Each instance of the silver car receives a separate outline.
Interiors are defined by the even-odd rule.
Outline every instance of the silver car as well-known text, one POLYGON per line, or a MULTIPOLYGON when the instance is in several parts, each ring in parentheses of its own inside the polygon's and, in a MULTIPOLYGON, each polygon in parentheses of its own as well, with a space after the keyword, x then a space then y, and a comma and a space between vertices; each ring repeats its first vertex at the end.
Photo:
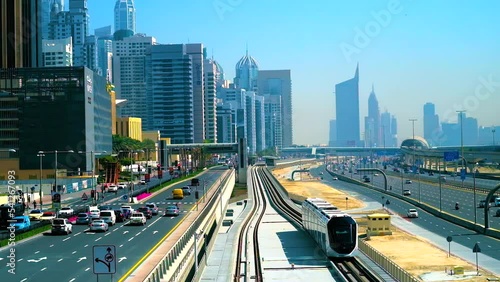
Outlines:
POLYGON ((89 224, 90 228, 90 231, 101 231, 106 232, 109 228, 107 223, 103 220, 94 220, 89 224))

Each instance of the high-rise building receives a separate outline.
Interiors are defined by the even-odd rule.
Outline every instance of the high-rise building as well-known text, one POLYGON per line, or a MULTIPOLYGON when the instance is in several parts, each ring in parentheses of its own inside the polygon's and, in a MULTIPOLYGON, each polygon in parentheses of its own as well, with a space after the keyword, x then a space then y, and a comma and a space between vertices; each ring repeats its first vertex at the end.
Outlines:
POLYGON ((256 152, 260 152, 266 149, 266 134, 265 129, 266 131, 265 122, 265 100, 264 96, 256 95, 255 98, 255 122, 254 126, 256 131, 256 152))
POLYGON ((240 59, 236 65, 235 70, 236 75, 234 79, 234 83, 236 88, 240 88, 249 91, 257 91, 257 81, 259 69, 257 61, 252 57, 248 53, 248 49, 245 55, 240 59))
POLYGON ((102 69, 99 68, 98 63, 98 44, 97 37, 94 35, 90 35, 92 36, 87 36, 85 40, 85 46, 84 44, 86 55, 86 59, 85 66, 88 68, 93 70, 99 75, 106 77, 103 73, 102 69))
POLYGON ((57 4, 56 9, 59 11, 64 11, 64 0, 41 0, 41 27, 42 31, 41 38, 44 39, 49 39, 49 26, 51 18, 51 11, 54 6, 54 4, 57 4))
POLYGON ((205 104, 204 81, 204 67, 203 63, 204 55, 204 49, 203 44, 197 43, 193 43, 189 44, 185 44, 185 53, 191 57, 192 69, 192 83, 193 97, 194 131, 194 143, 203 143, 205 139, 205 104))
POLYGON ((435 146, 439 137, 440 128, 438 115, 435 112, 435 105, 432 103, 426 103, 423 108, 423 112, 424 116, 423 120, 424 132, 424 137, 430 146, 435 146))
POLYGON ((193 68, 193 59, 187 52, 187 45, 183 44, 173 44, 169 45, 153 45, 148 48, 146 52, 146 86, 147 98, 140 102, 140 106, 147 110, 146 121, 143 123, 145 130, 158 130, 162 136, 170 138, 172 144, 179 144, 194 143, 194 129, 193 68))
POLYGON ((397 147, 398 142, 397 141, 397 119, 388 112, 386 110, 383 114, 382 112, 380 116, 381 132, 381 143, 379 147, 397 147))
POLYGON ((210 141, 214 143, 218 143, 217 136, 217 108, 216 95, 217 91, 216 80, 217 73, 218 71, 216 62, 212 59, 204 59, 204 79, 205 111, 205 139, 210 141))
MULTIPOLYGON (((87 51, 86 40, 89 35, 89 21, 90 19, 87 7, 87 0, 69 0, 69 11, 60 11, 55 8, 59 5, 55 2, 51 14, 51 19, 49 27, 49 39, 63 39, 68 37, 72 37, 73 55, 73 66, 86 66, 89 61, 95 61, 97 58, 87 58, 88 54, 87 51)), ((87 66, 93 70, 97 72, 97 69, 87 66)))
POLYGON ((279 95, 275 95, 268 94, 264 95, 265 113, 265 148, 269 149, 273 149, 278 152, 283 148, 282 122, 281 121, 282 116, 281 112, 282 106, 281 99, 283 98, 279 95))
POLYGON ((42 46, 43 66, 49 67, 60 66, 73 66, 72 57, 72 44, 71 37, 68 38, 56 40, 49 40, 45 39, 41 41, 43 42, 42 46))
POLYGON ((358 65, 353 78, 335 85, 336 107, 337 135, 337 142, 336 146, 343 147, 353 147, 360 146, 360 126, 359 103, 359 65, 358 65))
POLYGON ((268 95, 281 97, 281 114, 280 119, 282 123, 281 133, 282 137, 281 145, 284 147, 288 147, 292 146, 293 142, 292 106, 292 93, 291 70, 260 70, 258 73, 258 93, 262 96, 268 95))
POLYGON ((42 60, 41 19, 41 2, 37 0, 2 0, 0 3, 0 68, 11 68, 34 67, 42 66, 42 60))
POLYGON ((235 119, 236 111, 233 107, 233 105, 229 103, 225 104, 221 102, 217 104, 217 112, 216 110, 217 116, 217 139, 219 143, 236 143, 236 128, 235 119))
POLYGON ((397 147, 399 143, 398 142, 398 136, 397 138, 398 131, 397 120, 395 116, 393 114, 391 117, 391 131, 393 147, 397 147))
POLYGON ((115 5, 114 12, 114 25, 115 31, 122 30, 131 30, 135 35, 136 31, 136 18, 135 20, 136 13, 134 4, 134 0, 117 0, 115 5))
POLYGON ((372 86, 372 90, 369 96, 368 103, 368 123, 365 122, 365 142, 366 146, 371 147, 381 147, 381 141, 380 134, 381 136, 380 118, 380 114, 378 101, 375 94, 373 84, 372 86))
POLYGON ((113 77, 112 73, 113 43, 113 36, 111 28, 111 25, 96 29, 95 29, 94 33, 97 38, 97 60, 98 69, 101 71, 102 75, 106 77, 108 81, 112 81, 113 77))
POLYGON ((156 44, 156 38, 137 34, 130 37, 126 37, 113 41, 113 63, 112 67, 113 81, 118 99, 126 99, 128 102, 120 109, 122 117, 138 117, 142 119, 143 127, 147 130, 153 130, 148 128, 148 111, 146 106, 147 102, 146 91, 146 73, 145 69, 146 57, 146 48, 156 44))
POLYGON ((245 91, 241 101, 242 107, 245 116, 244 121, 245 119, 246 139, 248 148, 250 154, 255 154, 257 151, 257 142, 256 137, 257 139, 256 124, 256 113, 255 109, 256 101, 255 103, 256 97, 256 93, 252 91, 245 91))

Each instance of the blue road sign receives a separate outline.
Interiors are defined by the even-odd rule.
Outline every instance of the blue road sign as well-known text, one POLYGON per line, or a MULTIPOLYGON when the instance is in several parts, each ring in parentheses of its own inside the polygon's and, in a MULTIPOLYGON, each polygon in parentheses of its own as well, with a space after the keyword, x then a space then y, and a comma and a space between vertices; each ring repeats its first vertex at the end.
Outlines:
POLYGON ((123 195, 122 198, 123 200, 127 200, 128 199, 128 195, 123 195))
POLYGON ((461 180, 465 180, 466 176, 466 170, 465 169, 461 169, 461 180))
POLYGON ((451 151, 449 152, 444 152, 444 161, 453 161, 459 159, 459 152, 457 151, 451 151))

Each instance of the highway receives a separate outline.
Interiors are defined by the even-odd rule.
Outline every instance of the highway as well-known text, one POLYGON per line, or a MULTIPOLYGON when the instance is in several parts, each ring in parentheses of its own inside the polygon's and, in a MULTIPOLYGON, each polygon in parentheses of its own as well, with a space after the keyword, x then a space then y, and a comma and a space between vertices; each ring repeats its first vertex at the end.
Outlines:
MULTIPOLYGON (((480 243, 482 253, 494 258, 498 258, 498 250, 500 250, 500 241, 494 238, 477 233, 434 216, 417 207, 419 214, 419 218, 409 219, 408 220, 419 226, 442 236, 444 243, 447 236, 452 236, 453 240, 452 244, 459 244, 471 249, 477 241, 480 243)), ((358 185, 332 179, 327 173, 324 173, 324 178, 323 182, 338 189, 347 191, 361 201, 375 201, 380 202, 382 208, 382 202, 390 201, 389 208, 396 213, 401 215, 402 217, 406 217, 407 209, 416 207, 409 203, 381 192, 358 185)), ((439 196, 436 198, 436 191, 431 192, 431 190, 440 190, 430 186, 427 190, 422 190, 421 201, 433 200, 434 202, 439 201, 439 196)), ((466 196, 456 196, 458 191, 447 189, 443 189, 443 201, 456 202, 453 198, 462 197, 471 197, 470 193, 466 196), (445 190, 447 191, 446 197, 445 190)), ((311 174, 318 176, 320 171, 324 171, 324 166, 316 169, 311 169, 311 174)), ((462 217, 467 214, 470 216, 471 212, 461 208, 457 213, 462 217)), ((413 187, 412 192, 414 197, 419 195, 414 193, 416 183, 408 184, 413 187)), ((392 179, 395 183, 399 183, 399 190, 401 186, 401 179, 392 179)), ((453 213, 454 212, 448 204, 447 212, 453 213)), ((383 179, 382 175, 377 177, 383 179)), ((359 180, 359 175, 355 175, 359 180)), ((494 218, 498 222, 499 218, 494 218)))
MULTIPOLYGON (((93 245, 114 245, 116 249, 116 272, 112 278, 116 281, 121 277, 178 224, 195 203, 194 188, 192 195, 185 197, 181 202, 181 214, 177 217, 164 217, 162 213, 167 204, 177 202, 171 199, 172 189, 188 185, 188 181, 177 183, 172 187, 146 201, 156 203, 160 208, 161 213, 148 220, 146 226, 130 226, 121 222, 109 228, 109 231, 103 233, 89 232, 87 225, 73 225, 73 233, 69 235, 62 235, 54 236, 50 234, 46 234, 21 242, 15 246, 16 262, 16 275, 7 274, 6 263, 0 262, 0 276, 2 281, 35 281, 39 282, 48 281, 91 281, 97 278, 93 271, 93 245)), ((208 188, 222 175, 225 170, 209 170, 198 176, 202 184, 204 179, 208 188)), ((6 261, 10 251, 7 248, 0 250, 0 258, 6 261)), ((115 208, 119 208, 124 201, 120 201, 110 204, 115 208)), ((110 280, 110 275, 100 274, 99 279, 110 280)), ((140 204, 130 204, 134 209, 143 206, 140 204)), ((203 185, 198 187, 201 198, 203 192, 203 185)))

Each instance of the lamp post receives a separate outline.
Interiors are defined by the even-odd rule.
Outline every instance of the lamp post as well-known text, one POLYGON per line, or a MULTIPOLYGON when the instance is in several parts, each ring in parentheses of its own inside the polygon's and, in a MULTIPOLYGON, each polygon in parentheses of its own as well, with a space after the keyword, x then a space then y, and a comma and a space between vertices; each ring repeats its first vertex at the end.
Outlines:
POLYGON ((492 130, 491 133, 492 131, 492 136, 493 146, 497 145, 495 143, 495 134, 496 130, 494 126, 492 130))
MULTIPOLYGON (((464 155, 463 138, 463 116, 466 111, 464 110, 458 110, 455 112, 459 113, 460 117, 460 122, 461 140, 461 147, 462 165, 462 169, 465 169, 465 165, 464 160, 465 162, 464 155)), ((462 181, 462 187, 463 189, 464 182, 463 178, 462 181)))
POLYGON ((57 174, 58 162, 57 157, 58 153, 74 153, 74 151, 73 150, 69 150, 63 151, 53 150, 55 151, 39 151, 38 154, 42 154, 43 155, 49 153, 53 153, 55 154, 55 158, 54 173, 55 171, 54 180, 54 185, 56 190, 57 188, 57 174))
POLYGON ((95 199, 95 195, 97 195, 97 186, 95 182, 95 164, 94 166, 95 154, 101 155, 99 154, 105 154, 108 152, 104 151, 100 152, 90 151, 78 151, 79 154, 85 154, 90 153, 91 157, 91 173, 92 175, 91 190, 95 191, 94 192, 94 196, 92 199, 92 203, 95 204, 96 204, 95 199))
POLYGON ((416 147, 415 138, 414 125, 416 120, 417 122, 417 119, 409 119, 410 122, 412 122, 412 132, 413 136, 412 134, 413 146, 413 167, 415 170, 415 153, 416 147))
POLYGON ((42 164, 43 157, 46 155, 38 153, 37 156, 40 157, 40 180, 39 184, 40 184, 39 190, 39 194, 40 210, 43 210, 42 190, 42 177, 43 173, 42 164))
MULTIPOLYGON (((474 224, 478 223, 477 222, 477 217, 476 200, 476 174, 478 163, 476 163, 473 169, 473 200, 474 218, 474 224)), ((485 204, 488 205, 488 203, 485 204)))

